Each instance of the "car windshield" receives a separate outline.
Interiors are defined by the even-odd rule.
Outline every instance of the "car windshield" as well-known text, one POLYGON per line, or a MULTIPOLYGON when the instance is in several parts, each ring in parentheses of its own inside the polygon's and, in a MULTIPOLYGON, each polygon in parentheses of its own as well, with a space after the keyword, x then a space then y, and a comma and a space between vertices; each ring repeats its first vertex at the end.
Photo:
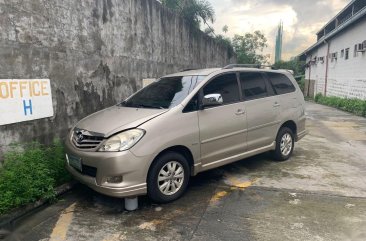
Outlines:
POLYGON ((198 75, 200 76, 188 76, 166 77, 160 79, 154 82, 147 86, 137 93, 121 103, 120 105, 127 107, 142 108, 157 108, 164 109, 171 108, 181 103, 192 90, 196 87, 198 83, 202 81, 206 76, 198 75))

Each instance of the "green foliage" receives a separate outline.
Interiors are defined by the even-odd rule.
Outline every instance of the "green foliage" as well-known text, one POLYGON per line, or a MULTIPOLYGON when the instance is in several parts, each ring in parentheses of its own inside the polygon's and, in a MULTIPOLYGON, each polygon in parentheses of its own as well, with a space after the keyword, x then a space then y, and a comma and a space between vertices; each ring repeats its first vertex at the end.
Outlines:
POLYGON ((212 37, 214 37, 214 30, 211 28, 208 27, 204 29, 204 33, 212 37))
POLYGON ((59 141, 54 141, 50 147, 45 147, 38 143, 32 143, 25 146, 23 151, 21 151, 19 146, 13 146, 12 150, 5 154, 4 163, 0 170, 0 214, 10 210, 11 209, 17 207, 42 199, 52 200, 55 196, 54 186, 55 187, 70 180, 71 177, 64 167, 64 151, 62 143, 59 141))
POLYGON ((247 33, 244 35, 235 35, 232 41, 232 43, 234 50, 237 55, 237 62, 240 64, 264 64, 268 63, 269 56, 263 55, 262 53, 264 48, 267 47, 267 40, 263 33, 259 31, 255 31, 254 33, 247 33))
POLYGON ((299 80, 297 80, 297 82, 302 92, 304 93, 305 83, 305 76, 301 76, 301 79, 299 80))
POLYGON ((350 99, 331 96, 330 97, 326 97, 319 93, 315 97, 315 102, 326 105, 334 107, 357 115, 366 117, 366 100, 354 99, 350 99))
POLYGON ((314 98, 315 102, 319 103, 320 98, 321 98, 324 96, 320 93, 316 94, 316 96, 314 98))
POLYGON ((220 44, 226 46, 228 50, 228 57, 230 58, 234 55, 234 51, 231 40, 229 37, 226 37, 220 34, 218 36, 217 34, 215 38, 214 36, 215 41, 220 44))
MULTIPOLYGON (((221 35, 216 35, 213 29, 208 24, 208 22, 214 23, 215 12, 210 2, 206 0, 161 0, 161 4, 173 10, 185 18, 187 22, 199 28, 202 22, 208 26, 204 31, 209 36, 213 38, 218 42, 228 46, 228 53, 230 58, 235 53, 237 56, 237 62, 240 64, 267 64, 270 56, 262 54, 263 50, 267 47, 267 40, 263 33, 259 31, 255 31, 254 33, 247 33, 244 35, 235 35, 233 39, 228 38, 221 35)), ((222 29, 223 33, 227 33, 229 29, 227 25, 224 25, 222 29)))
MULTIPOLYGON (((233 39, 228 38, 221 35, 216 35, 213 29, 208 24, 208 22, 214 23, 215 12, 210 2, 206 0, 161 0, 161 4, 173 10, 185 18, 187 22, 199 28, 202 22, 208 26, 204 31, 209 36, 213 38, 218 42, 227 45, 229 57, 231 57, 235 52, 237 56, 237 62, 240 64, 267 64, 270 56, 262 54, 264 48, 267 47, 267 40, 262 32, 256 31, 253 33, 247 33, 244 35, 235 35, 233 39)), ((222 30, 226 34, 229 30, 228 25, 224 25, 222 30)))
POLYGON ((227 46, 228 47, 232 48, 232 46, 231 39, 220 34, 216 36, 215 39, 217 42, 227 46))
POLYGON ((215 12, 211 4, 206 0, 162 0, 161 3, 167 7, 175 11, 182 16, 187 20, 187 22, 199 28, 201 22, 205 23, 209 22, 213 23, 214 21, 215 12))
POLYGON ((272 66, 278 69, 286 69, 293 70, 294 72, 294 76, 298 76, 306 74, 305 73, 305 62, 297 60, 292 60, 288 61, 279 61, 277 62, 272 66))

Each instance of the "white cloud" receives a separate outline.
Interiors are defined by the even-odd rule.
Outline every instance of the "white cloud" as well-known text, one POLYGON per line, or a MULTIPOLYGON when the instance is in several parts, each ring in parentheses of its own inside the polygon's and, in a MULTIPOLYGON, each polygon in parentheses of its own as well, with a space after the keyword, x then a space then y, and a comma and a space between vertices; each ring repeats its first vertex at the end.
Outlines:
POLYGON ((259 30, 264 33, 268 41, 268 47, 265 51, 266 54, 270 54, 272 60, 274 57, 274 50, 276 30, 281 19, 284 25, 283 58, 287 59, 300 53, 316 41, 316 33, 320 28, 340 11, 350 0, 309 0, 305 1, 301 0, 208 0, 214 6, 216 13, 216 20, 213 26, 217 33, 221 33, 223 25, 228 25, 229 31, 226 35, 231 37, 237 34, 242 34, 259 30))

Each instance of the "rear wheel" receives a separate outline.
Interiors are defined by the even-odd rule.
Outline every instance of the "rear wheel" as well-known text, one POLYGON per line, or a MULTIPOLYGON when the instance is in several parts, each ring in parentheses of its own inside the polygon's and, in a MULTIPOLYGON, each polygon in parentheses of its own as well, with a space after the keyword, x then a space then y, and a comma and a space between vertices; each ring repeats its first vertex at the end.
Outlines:
POLYGON ((292 154, 294 147, 294 135, 291 129, 287 127, 282 127, 279 131, 276 138, 276 148, 274 152, 274 158, 278 161, 284 161, 288 159, 292 154))
POLYGON ((152 165, 149 171, 147 180, 148 196, 154 201, 159 203, 163 203, 170 202, 177 199, 183 195, 187 187, 189 181, 190 173, 188 162, 184 156, 179 153, 173 152, 167 152, 157 158, 152 165))

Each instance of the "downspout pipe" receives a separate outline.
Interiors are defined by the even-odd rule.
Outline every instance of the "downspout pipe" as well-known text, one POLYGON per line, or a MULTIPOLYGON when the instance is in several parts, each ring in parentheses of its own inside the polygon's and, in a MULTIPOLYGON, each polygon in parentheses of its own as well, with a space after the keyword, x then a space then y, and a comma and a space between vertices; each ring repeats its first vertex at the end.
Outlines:
POLYGON ((329 58, 330 47, 330 43, 328 41, 324 40, 324 43, 327 44, 327 49, 326 62, 325 77, 324 93, 324 96, 327 96, 327 90, 328 74, 329 58))
MULTIPOLYGON (((309 64, 309 72, 308 83, 308 87, 307 96, 312 96, 310 95, 310 91, 311 77, 311 64, 309 64)), ((312 59, 312 55, 310 55, 310 62, 312 59)))

